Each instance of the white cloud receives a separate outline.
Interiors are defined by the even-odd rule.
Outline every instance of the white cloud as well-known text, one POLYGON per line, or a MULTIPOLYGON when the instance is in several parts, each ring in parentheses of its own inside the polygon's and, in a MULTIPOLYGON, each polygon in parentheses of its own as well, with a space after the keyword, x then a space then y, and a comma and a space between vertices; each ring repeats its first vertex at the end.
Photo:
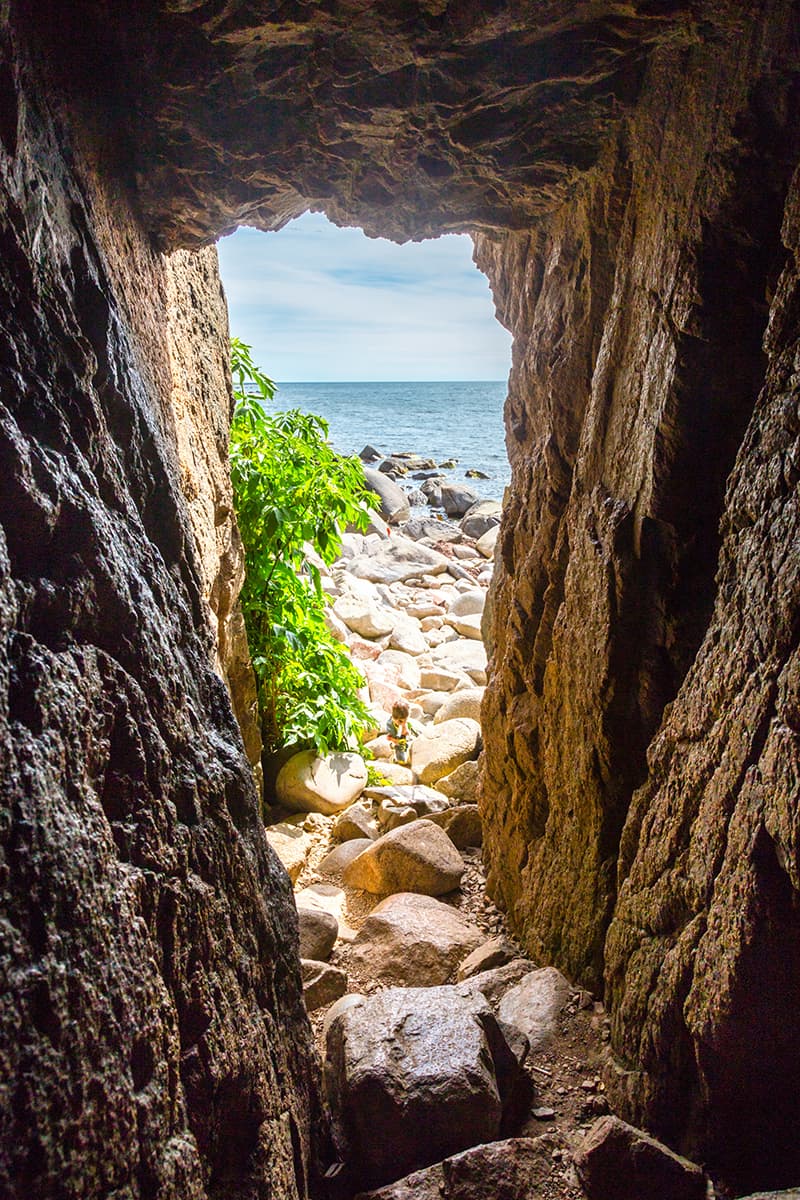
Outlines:
POLYGON ((468 237, 452 235, 431 241, 400 246, 382 239, 368 239, 359 229, 338 229, 320 214, 306 214, 275 234, 242 229, 219 243, 221 268, 230 307, 232 333, 253 346, 255 360, 278 381, 505 379, 510 365, 510 335, 497 323, 487 281, 471 261, 472 243, 468 237))

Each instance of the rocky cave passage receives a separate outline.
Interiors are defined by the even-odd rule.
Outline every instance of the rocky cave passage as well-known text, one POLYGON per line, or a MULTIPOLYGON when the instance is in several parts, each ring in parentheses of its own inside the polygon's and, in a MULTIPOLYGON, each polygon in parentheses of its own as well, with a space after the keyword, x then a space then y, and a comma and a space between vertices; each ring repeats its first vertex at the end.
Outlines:
POLYGON ((440 0, 283 4, 154 0, 131 11, 96 0, 69 6, 11 0, 0 7, 0 142, 3 311, 0 359, 3 874, 1 1190, 10 1195, 298 1196, 327 1157, 326 1130, 297 971, 297 931, 287 880, 267 850, 242 741, 215 664, 236 690, 247 669, 234 603, 242 566, 224 468, 228 407, 224 309, 210 241, 241 221, 273 229, 309 205, 395 238, 469 229, 515 347, 506 418, 513 479, 494 590, 491 683, 486 704, 483 808, 491 888, 530 954, 607 995, 617 1067, 607 1081, 616 1109, 705 1162, 741 1192, 798 1181, 800 1041, 789 1017, 799 989, 798 739, 800 732, 798 497, 798 27, 791 3, 450 3, 440 0))

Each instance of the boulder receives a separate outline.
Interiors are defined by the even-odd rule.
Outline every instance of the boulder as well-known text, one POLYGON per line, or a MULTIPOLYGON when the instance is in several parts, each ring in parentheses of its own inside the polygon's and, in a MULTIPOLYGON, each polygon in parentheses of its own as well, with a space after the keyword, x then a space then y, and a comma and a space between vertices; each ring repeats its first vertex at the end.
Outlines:
MULTIPOLYGON (((403 529, 404 535, 416 540, 428 539, 432 542, 450 542, 461 538, 461 531, 457 525, 449 521, 439 520, 429 516, 414 516, 405 524, 403 529)), ((440 476, 438 480, 430 478, 421 485, 420 490, 427 501, 431 492, 439 491, 443 480, 440 476)))
POLYGON ((442 706, 438 708, 434 716, 434 723, 439 724, 447 720, 464 717, 480 722, 481 707, 485 689, 481 687, 471 687, 458 690, 446 698, 442 706))
POLYGON ((463 997, 450 987, 389 988, 350 1006, 328 1025, 325 1073, 337 1140, 365 1184, 380 1184, 410 1170, 428 1165, 469 1146, 494 1140, 499 1135, 509 1083, 508 1068, 513 1057, 487 1004, 463 997))
POLYGON ((393 668, 396 672, 396 683, 402 688, 412 690, 419 688, 420 684, 420 668, 415 655, 394 647, 382 652, 378 660, 379 664, 393 668))
POLYGON ((321 861, 318 868, 320 873, 335 878, 341 877, 346 867, 359 855, 372 844, 372 839, 366 838, 354 838, 341 843, 332 849, 321 861))
POLYGON ((488 559, 493 559, 499 535, 499 524, 487 530, 477 541, 476 546, 480 554, 488 559))
POLYGON ((463 677, 460 672, 436 666, 422 666, 420 673, 420 686, 423 688, 446 693, 455 689, 463 677))
POLYGON ((432 653, 434 667, 453 672, 465 672, 478 686, 484 686, 486 682, 486 673, 487 657, 485 649, 480 641, 468 639, 459 639, 436 648, 432 653))
POLYGON ((375 554, 358 556, 351 561, 349 569, 354 578, 387 584, 425 575, 437 575, 447 570, 451 561, 439 552, 398 534, 392 536, 389 541, 383 543, 375 554))
POLYGON ((295 883, 307 861, 314 843, 313 837, 299 826, 285 822, 266 827, 266 837, 269 844, 276 854, 287 872, 291 881, 295 883))
POLYGON ((447 608, 447 616, 462 617, 481 614, 485 608, 486 594, 481 588, 471 588, 454 596, 447 608))
POLYGON ((303 986, 303 996, 307 1012, 312 1012, 337 1000, 347 992, 347 978, 344 971, 327 963, 310 960, 301 960, 301 975, 303 986))
POLYGON ((504 965, 483 971, 466 979, 457 986, 468 994, 481 993, 495 1010, 506 993, 529 974, 538 969, 534 963, 524 958, 515 958, 504 965))
POLYGON ((351 942, 357 933, 347 923, 346 915, 347 899, 346 894, 342 888, 330 882, 319 881, 305 887, 295 894, 295 898, 298 910, 312 908, 329 914, 336 919, 338 926, 338 940, 351 942))
POLYGON ((428 1168, 411 1174, 382 1188, 358 1195, 354 1200, 490 1200, 531 1200, 551 1194, 553 1172, 554 1152, 562 1151, 562 1143, 554 1135, 544 1135, 538 1138, 512 1138, 473 1147, 428 1168))
POLYGON ((380 505, 380 515, 389 525, 395 525, 407 520, 410 515, 410 507, 406 496, 402 488, 385 472, 368 466, 363 469, 368 488, 379 497, 380 505))
POLYGON ((395 829, 376 840, 344 869, 343 877, 345 884, 376 894, 384 894, 413 892, 431 896, 441 895, 458 887, 465 870, 463 861, 444 832, 427 819, 421 819, 395 829))
POLYGON ((421 707, 426 715, 435 717, 435 715, 448 698, 448 693, 439 691, 433 691, 425 694, 420 698, 421 707))
POLYGON ((485 941, 485 936, 479 928, 469 922, 451 906, 424 895, 401 893, 384 900, 373 909, 347 952, 358 964, 360 972, 378 983, 426 987, 443 984, 453 977, 459 965, 470 952, 485 941))
POLYGON ((338 937, 339 927, 337 918, 331 913, 317 906, 304 907, 298 904, 298 916, 301 959, 314 960, 322 962, 327 960, 338 937))
MULTIPOLYGON (((418 620, 403 614, 395 617, 389 642, 390 647, 395 651, 402 652, 407 656, 418 656, 425 653, 429 650, 429 645, 422 632, 418 620)), ((414 683, 411 687, 419 685, 414 683)))
POLYGON ((472 805, 477 804, 480 776, 479 763, 475 760, 469 760, 459 766, 448 775, 438 780, 435 786, 437 790, 450 799, 462 804, 472 805))
POLYGON ((323 614, 323 619, 328 630, 334 638, 334 639, 343 644, 347 644, 349 640, 349 633, 348 629, 344 623, 336 614, 331 606, 326 605, 323 614))
POLYGON ((470 507, 460 521, 460 529, 465 536, 478 540, 489 530, 499 525, 501 519, 502 507, 500 503, 494 500, 479 500, 470 507))
POLYGON ((394 762, 390 761, 388 762, 381 762, 380 767, 381 774, 392 783, 400 786, 413 784, 415 782, 413 773, 410 768, 394 762))
POLYGON ((614 1116, 603 1116, 596 1121, 573 1156, 573 1162, 579 1178, 589 1200, 649 1200, 652 1196, 662 1200, 705 1200, 707 1192, 705 1175, 700 1167, 675 1153, 658 1141, 614 1116))
POLYGON ((514 960, 518 956, 518 952, 514 945, 506 938, 501 935, 486 942, 465 958, 458 968, 457 979, 462 981, 480 973, 506 964, 514 960))
POLYGON ((333 613, 349 629, 362 637, 375 639, 390 635, 394 626, 394 615, 390 610, 382 608, 375 604, 355 596, 342 595, 334 602, 333 613))
POLYGON ((276 781, 276 794, 279 802, 289 809, 335 814, 348 806, 360 795, 367 783, 367 768, 360 755, 350 752, 335 752, 321 757, 313 749, 294 754, 281 768, 276 781))
POLYGON ((442 506, 449 517, 457 516, 462 518, 479 499, 478 495, 467 485, 454 482, 446 482, 441 485, 442 506))
POLYGON ((332 834, 333 839, 338 842, 344 842, 356 839, 367 839, 374 840, 379 834, 379 828, 371 808, 361 803, 354 803, 345 810, 337 819, 333 827, 332 834))
POLYGON ((468 847, 480 847, 483 842, 483 828, 479 810, 477 804, 460 804, 449 808, 439 813, 432 813, 429 819, 442 829, 457 849, 462 850, 468 847))
MULTIPOLYGON (((416 815, 421 817, 443 812, 449 805, 446 797, 435 789, 419 784, 414 785, 383 787, 372 787, 368 789, 369 798, 378 801, 381 805, 386 803, 401 807, 411 806, 416 815)), ((381 824, 381 818, 379 814, 377 819, 381 824)))
POLYGON ((377 811, 378 818, 382 832, 388 832, 417 820, 419 816, 414 809, 409 806, 394 803, 388 800, 382 800, 377 811))
POLYGON ((418 737, 411 743, 411 767, 422 783, 433 783, 454 771, 460 764, 475 757, 479 751, 481 733, 479 723, 468 718, 457 718, 429 727, 425 736, 418 737))
POLYGON ((570 984, 553 966, 533 970, 506 992, 500 1001, 497 1011, 500 1020, 519 1029, 528 1039, 532 1052, 545 1045, 556 1035, 558 1015, 569 1000, 570 984))
POLYGON ((379 461, 385 456, 371 444, 367 444, 359 454, 359 458, 363 461, 361 462, 370 463, 379 461))
POLYGON ((482 626, 482 618, 481 614, 472 614, 472 615, 461 617, 448 615, 446 620, 459 635, 463 637, 478 641, 482 639, 481 624, 482 626))

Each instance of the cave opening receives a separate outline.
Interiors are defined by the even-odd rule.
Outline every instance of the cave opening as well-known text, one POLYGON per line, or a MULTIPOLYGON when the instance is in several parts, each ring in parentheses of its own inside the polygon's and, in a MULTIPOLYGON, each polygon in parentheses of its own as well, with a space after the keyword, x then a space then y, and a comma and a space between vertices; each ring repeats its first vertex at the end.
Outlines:
MULTIPOLYGON (((277 406, 317 412, 326 419, 336 448, 352 455, 371 442, 386 456, 406 451, 440 462, 454 460, 446 477, 473 489, 479 497, 500 500, 511 476, 504 441, 503 409, 510 366, 510 335, 495 317, 487 279, 474 265, 472 240, 465 233, 400 244, 382 237, 367 237, 360 228, 339 228, 320 213, 308 212, 277 231, 266 234, 246 226, 218 243, 221 274, 227 297, 232 334, 252 347, 254 360, 278 383, 277 406)), ((426 505, 407 479, 407 490, 416 492, 417 507, 426 505)))

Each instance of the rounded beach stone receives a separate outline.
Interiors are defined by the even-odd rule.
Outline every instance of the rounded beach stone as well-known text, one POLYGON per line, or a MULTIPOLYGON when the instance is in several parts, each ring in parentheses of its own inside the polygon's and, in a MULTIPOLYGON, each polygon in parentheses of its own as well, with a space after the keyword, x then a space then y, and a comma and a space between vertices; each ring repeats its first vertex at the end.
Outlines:
POLYGON ((481 732, 479 722, 466 718, 456 718, 428 727, 425 736, 416 737, 411 746, 411 767, 422 783, 433 783, 454 771, 460 764, 474 758, 479 750, 481 732))
POLYGON ((343 879, 346 884, 376 894, 410 892, 433 896, 444 894, 459 886, 465 870, 463 861, 448 836, 428 819, 419 819, 395 829, 375 841, 343 870, 343 879))
POLYGON ((280 770, 276 782, 276 795, 281 804, 296 811, 317 812, 328 814, 336 814, 353 802, 360 795, 367 783, 367 768, 360 755, 349 752, 336 752, 320 757, 313 749, 294 754, 280 770))
POLYGON ((440 724, 445 721, 465 716, 480 723, 481 708, 485 687, 471 687, 458 690, 447 696, 441 706, 437 708, 434 714, 434 724, 440 724))

